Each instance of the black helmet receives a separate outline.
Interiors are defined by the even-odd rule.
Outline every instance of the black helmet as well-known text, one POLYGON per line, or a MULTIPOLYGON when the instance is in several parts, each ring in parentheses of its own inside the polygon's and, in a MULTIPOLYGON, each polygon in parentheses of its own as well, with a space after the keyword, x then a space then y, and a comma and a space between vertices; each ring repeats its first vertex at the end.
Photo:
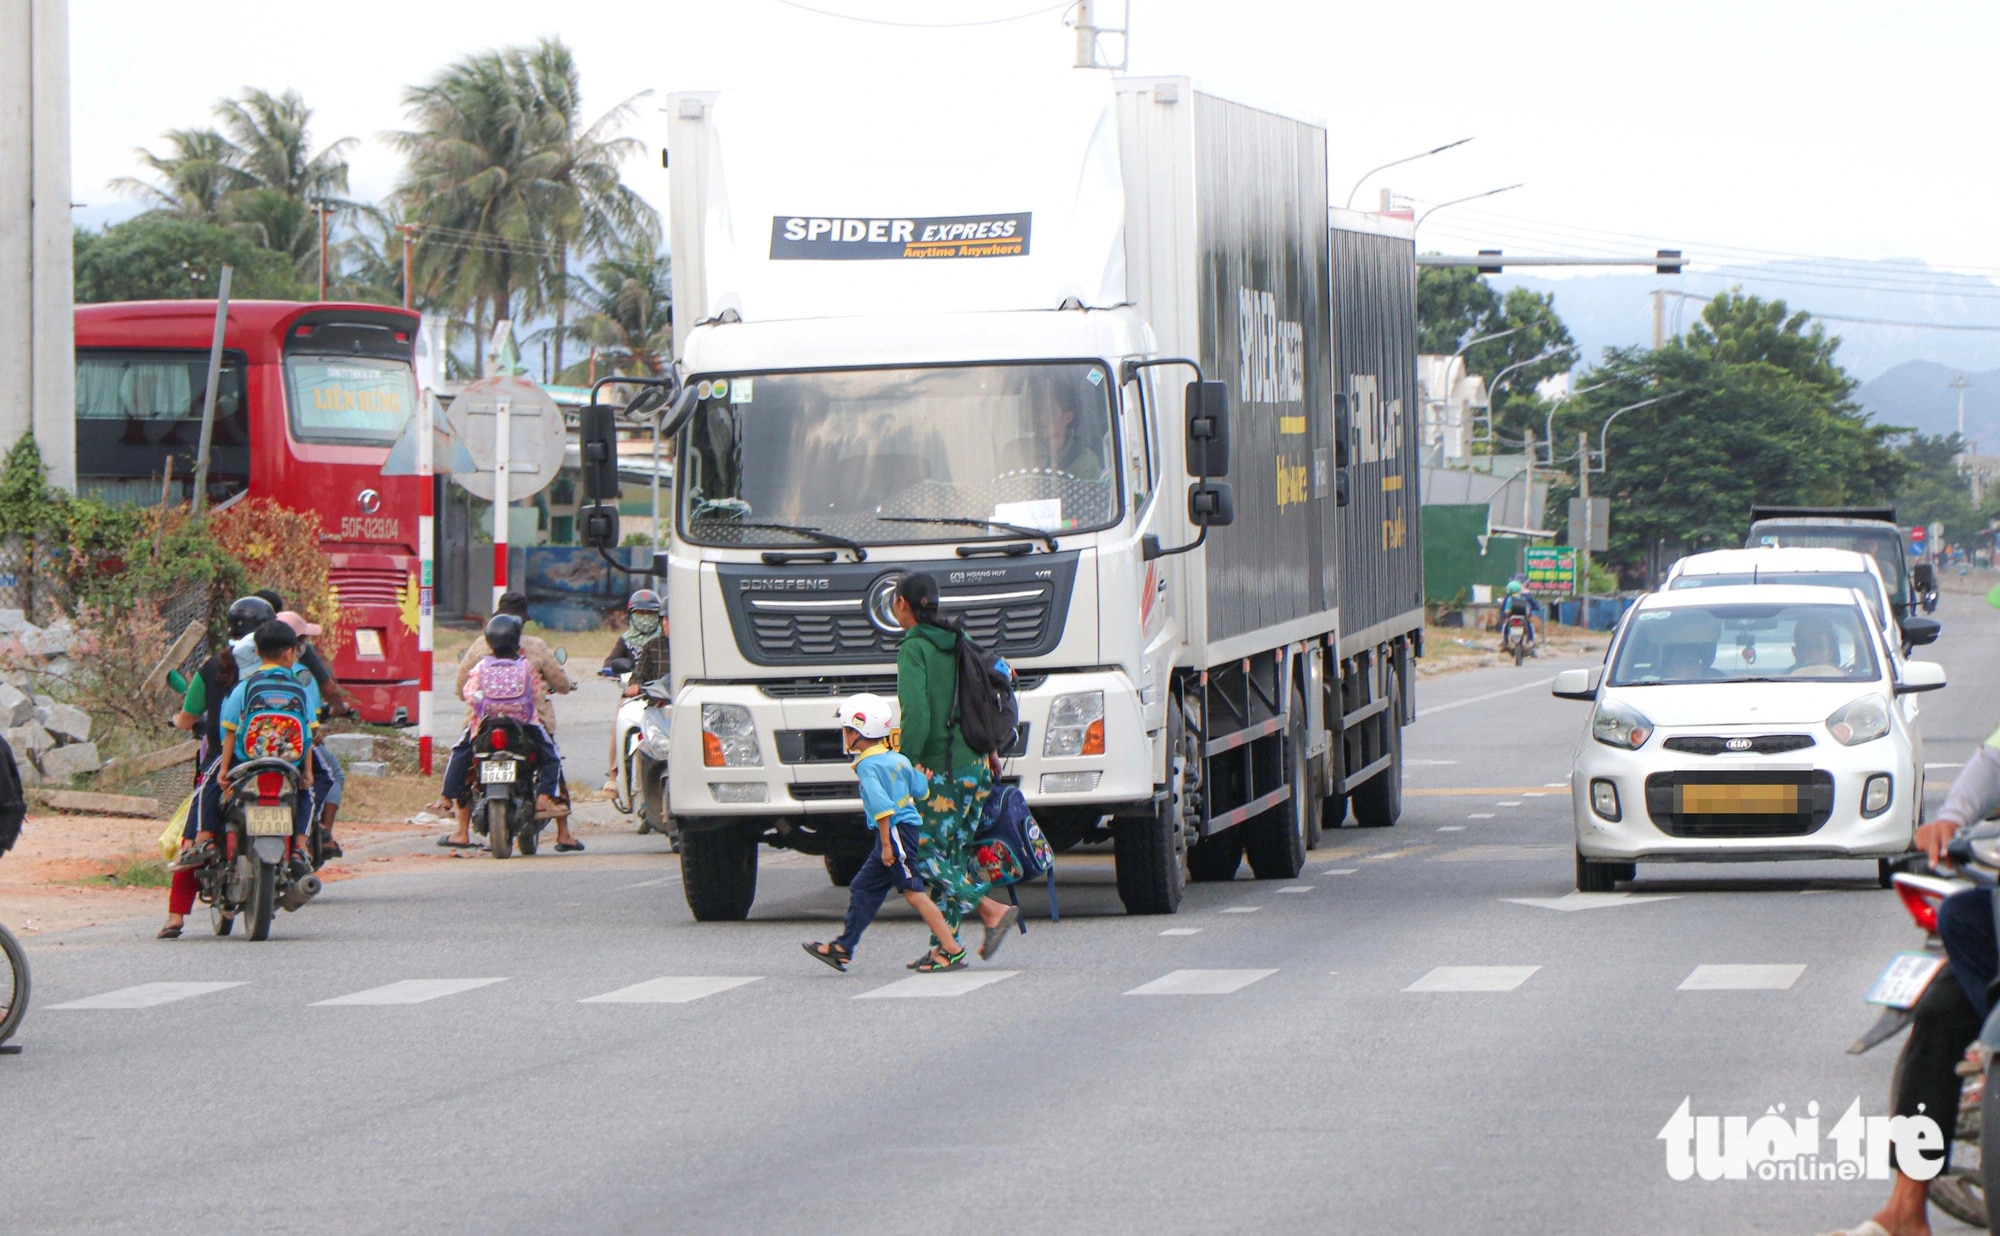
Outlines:
POLYGON ((523 630, 522 620, 512 614, 495 614, 484 627, 484 637, 492 656, 511 658, 519 655, 523 630))
POLYGON ((632 593, 628 601, 627 610, 635 612, 660 612, 662 607, 660 597, 656 591, 649 589, 641 589, 632 593))
POLYGON ((252 633, 262 624, 276 619, 278 611, 267 601, 255 595, 240 598, 232 603, 227 610, 226 620, 228 633, 231 639, 238 639, 252 633))

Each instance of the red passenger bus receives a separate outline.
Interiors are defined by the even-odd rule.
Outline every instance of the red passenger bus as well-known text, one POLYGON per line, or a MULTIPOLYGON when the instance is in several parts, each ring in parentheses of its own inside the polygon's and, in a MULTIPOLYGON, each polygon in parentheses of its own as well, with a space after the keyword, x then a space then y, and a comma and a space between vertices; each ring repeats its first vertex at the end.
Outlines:
MULTIPOLYGON (((366 304, 232 301, 229 307, 208 481, 211 504, 245 493, 319 514, 336 586, 353 635, 334 661, 334 673, 362 718, 379 723, 415 722, 418 706, 418 521, 423 481, 414 476, 385 476, 380 469, 418 402, 413 362, 419 315, 406 310, 366 304)), ((76 455, 79 492, 140 505, 159 501, 169 457, 178 498, 190 498, 215 315, 213 299, 80 305, 76 309, 76 455)))

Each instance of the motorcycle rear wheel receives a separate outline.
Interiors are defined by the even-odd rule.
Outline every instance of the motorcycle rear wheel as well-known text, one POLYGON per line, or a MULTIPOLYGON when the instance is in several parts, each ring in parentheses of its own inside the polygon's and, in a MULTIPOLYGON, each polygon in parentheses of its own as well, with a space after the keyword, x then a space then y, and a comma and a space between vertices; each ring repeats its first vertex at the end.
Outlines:
POLYGON ((266 941, 275 912, 277 865, 258 862, 249 897, 244 910, 247 937, 253 941, 266 941))
POLYGON ((496 799, 487 801, 485 808, 489 850, 495 859, 506 859, 512 855, 513 841, 508 824, 508 802, 496 799))
POLYGON ((1929 1194, 1930 1202, 1961 1222, 1975 1227, 1986 1228, 1989 1224, 1986 1196, 1980 1173, 1971 1169, 1950 1169, 1933 1181, 1929 1194))
POLYGON ((4 961, 5 970, 0 972, 0 1044, 7 1042, 16 1031, 25 1015, 30 996, 30 971, 24 951, 17 940, 4 926, 0 926, 0 961, 4 961))

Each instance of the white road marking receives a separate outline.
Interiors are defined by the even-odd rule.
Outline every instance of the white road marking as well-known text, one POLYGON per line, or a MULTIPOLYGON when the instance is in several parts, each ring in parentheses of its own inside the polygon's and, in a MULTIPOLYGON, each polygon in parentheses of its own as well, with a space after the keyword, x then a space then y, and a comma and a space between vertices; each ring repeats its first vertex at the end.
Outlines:
POLYGON ((1539 798, 1549 796, 1544 792, 1530 791, 1522 794, 1523 799, 1531 798, 1539 798))
POLYGON ((1924 767, 1927 769, 1947 769, 1962 768, 1964 763, 1960 763, 1938 762, 1940 763, 1926 763, 1924 767))
POLYGON ((1524 804, 1519 800, 1512 800, 1510 801, 1499 801, 1497 805, 1503 807, 1517 807, 1524 804))
POLYGON ((1441 966, 1435 968, 1404 990, 1408 992, 1508 992, 1517 988, 1539 970, 1540 966, 1441 966))
POLYGON ((1314 885, 1294 885, 1281 887, 1275 891, 1281 894, 1300 894, 1309 893, 1314 890, 1314 885))
POLYGON ((680 876, 676 874, 624 886, 623 889, 641 889, 658 887, 679 881, 680 876))
POLYGON ((1468 819, 1475 820, 1495 819, 1495 813, 1472 813, 1467 816, 1468 819))
POLYGON ((1570 788, 1570 782, 1563 782, 1544 783, 1547 788, 1567 789, 1570 788))
POLYGON ((1220 913, 1227 913, 1241 914, 1254 913, 1259 911, 1264 907, 1260 906, 1236 906, 1223 908, 1220 913))
POLYGON ((1460 761, 1439 759, 1404 759, 1404 767, 1449 766, 1456 766, 1460 761))
POLYGON ((1442 704, 1424 706, 1420 711, 1423 716, 1433 715, 1438 712, 1445 711, 1506 696, 1523 691, 1549 686, 1555 681, 1555 676, 1544 677, 1518 686, 1442 704))
POLYGON ((1129 996, 1220 995, 1231 994, 1275 973, 1276 969, 1185 969, 1177 970, 1123 993, 1129 996))
POLYGON ((505 978, 476 978, 472 979, 447 979, 405 980, 317 1002, 312 1006, 358 1006, 411 1005, 461 993, 505 981, 505 978))
POLYGON ((1200 933, 1202 929, 1198 928, 1172 928, 1160 932, 1159 936, 1169 937, 1189 936, 1200 933))
POLYGON ((1359 869, 1353 868, 1335 868, 1323 870, 1320 874, 1327 876, 1353 874, 1359 869))
POLYGON ((155 982, 120 989, 73 1001, 49 1006, 50 1009, 71 1009, 127 1010, 146 1008, 245 985, 245 982, 155 982))
POLYGON ((1452 826, 1440 826, 1436 831, 1443 832, 1455 832, 1466 831, 1465 826, 1461 825, 1456 825, 1452 826))
POLYGON ((1806 969, 1804 964, 1704 964, 1696 967, 1676 989, 1683 991, 1761 990, 1789 990, 1806 969))
POLYGON ((920 974, 856 995, 855 999, 935 998, 957 997, 1014 976, 1018 971, 981 970, 920 974))
POLYGON ((1553 898, 1513 898, 1501 899, 1510 903, 1562 912, 1569 912, 1673 899, 1677 899, 1679 895, 1665 894, 1635 894, 1627 892, 1610 892, 1596 893, 1572 892, 1561 897, 1553 898))
POLYGON ((664 1003, 684 1004, 757 981, 760 976, 735 977, 717 976, 674 976, 657 978, 580 1000, 580 1003, 651 1004, 664 1003))

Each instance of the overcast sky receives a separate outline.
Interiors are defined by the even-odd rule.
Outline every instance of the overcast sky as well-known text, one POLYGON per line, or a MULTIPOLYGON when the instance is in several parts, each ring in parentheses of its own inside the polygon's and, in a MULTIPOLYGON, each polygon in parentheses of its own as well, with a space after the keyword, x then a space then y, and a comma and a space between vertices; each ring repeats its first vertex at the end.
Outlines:
MULTIPOLYGON (((1906 257, 1957 270, 2000 273, 2000 230, 1992 225, 2000 168, 1982 137, 1997 109, 2000 6, 1969 1, 1768 3, 1757 0, 1370 4, 1296 0, 1131 0, 1131 69, 1189 74, 1243 96, 1328 120, 1334 201, 1370 166, 1463 136, 1474 143, 1371 180, 1356 204, 1372 204, 1383 185, 1428 204, 1522 180, 1527 186, 1486 203, 1448 209, 1424 226, 1426 248, 1497 243, 1511 252, 1598 251, 1680 244, 1697 257, 1724 247, 1858 259, 1906 257)), ((254 0, 71 0, 75 189, 79 222, 100 222, 135 210, 105 182, 137 172, 131 152, 170 126, 207 125, 215 98, 244 86, 299 89, 316 111, 316 138, 363 137, 352 164, 357 195, 381 196, 397 177, 396 157, 376 136, 403 123, 400 93, 464 52, 554 34, 575 48, 592 112, 645 90, 726 88, 804 71, 949 78, 970 90, 1020 67, 1067 64, 1074 44, 1060 10, 970 29, 902 29, 819 16, 775 1, 406 0, 307 5, 254 0)), ((901 21, 975 20, 1047 8, 1036 0, 805 0, 815 7, 901 21)), ((664 208, 660 116, 648 104, 636 129, 651 151, 629 169, 631 184, 664 208)), ((1117 19, 1119 0, 1100 0, 1100 14, 1117 19)))

